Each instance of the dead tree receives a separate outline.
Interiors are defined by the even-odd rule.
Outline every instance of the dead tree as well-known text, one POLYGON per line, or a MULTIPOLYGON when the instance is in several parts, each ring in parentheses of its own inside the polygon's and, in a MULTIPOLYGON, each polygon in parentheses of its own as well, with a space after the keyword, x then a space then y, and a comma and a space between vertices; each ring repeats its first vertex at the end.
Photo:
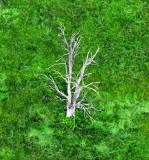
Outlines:
POLYGON ((80 37, 77 33, 73 33, 70 39, 70 41, 68 41, 65 35, 65 28, 66 27, 62 26, 60 28, 61 33, 60 34, 66 54, 64 55, 56 62, 59 62, 55 64, 50 67, 51 68, 56 65, 58 65, 63 64, 65 67, 66 74, 64 75, 59 72, 55 70, 52 70, 57 74, 66 82, 67 86, 67 94, 66 94, 60 90, 54 79, 51 75, 48 77, 46 78, 49 78, 51 85, 51 89, 55 90, 59 95, 58 97, 60 101, 65 100, 67 104, 67 108, 66 117, 70 117, 75 116, 75 110, 78 109, 83 109, 85 113, 89 114, 89 109, 96 109, 92 106, 89 106, 89 104, 84 103, 84 101, 86 97, 89 90, 91 90, 98 94, 97 89, 98 89, 96 85, 97 84, 101 82, 92 82, 88 84, 84 84, 84 78, 91 75, 91 73, 85 74, 85 71, 88 66, 95 61, 93 60, 99 51, 99 47, 93 55, 90 50, 89 53, 88 51, 86 58, 86 59, 81 68, 76 78, 73 78, 73 68, 75 56, 78 54, 80 43, 81 38, 80 37), (63 60, 62 64, 61 62, 60 64, 60 60, 63 60), (67 57, 66 59, 65 57, 66 55, 67 57))

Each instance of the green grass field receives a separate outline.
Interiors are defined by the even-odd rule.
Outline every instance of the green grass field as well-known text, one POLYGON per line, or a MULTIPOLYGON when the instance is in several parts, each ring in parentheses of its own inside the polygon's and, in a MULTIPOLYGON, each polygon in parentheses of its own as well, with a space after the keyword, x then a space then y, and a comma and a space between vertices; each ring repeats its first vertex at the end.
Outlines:
MULTIPOLYGON (((0 160, 149 160, 149 93, 148 84, 149 78, 148 74, 149 70, 149 0, 43 0, 1 0, 0 3, 0 94, 0 160), (79 32, 82 39, 80 49, 80 53, 76 59, 75 70, 75 74, 78 71, 89 49, 94 52, 99 45, 100 51, 95 59, 98 65, 89 67, 88 71, 94 73, 88 81, 100 81, 99 90, 99 97, 91 92, 88 96, 88 101, 95 104, 96 108, 103 111, 99 112, 92 111, 92 119, 88 117, 85 118, 83 111, 76 110, 76 125, 73 131, 74 122, 73 118, 66 118, 65 102, 56 102, 56 93, 44 86, 49 82, 39 75, 52 73, 48 67, 55 63, 55 61, 63 55, 65 51, 61 45, 61 41, 58 36, 60 32, 58 28, 61 23, 65 25, 66 29, 66 35, 69 39, 73 32, 79 32)), ((66 92, 66 86, 64 82, 57 79, 58 84, 63 91, 66 92)))

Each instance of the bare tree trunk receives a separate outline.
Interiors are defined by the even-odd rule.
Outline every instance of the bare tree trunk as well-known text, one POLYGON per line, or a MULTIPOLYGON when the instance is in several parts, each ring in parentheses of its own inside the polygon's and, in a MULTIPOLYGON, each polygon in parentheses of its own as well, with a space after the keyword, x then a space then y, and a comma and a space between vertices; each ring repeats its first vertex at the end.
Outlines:
POLYGON ((72 106, 72 95, 71 86, 72 74, 73 60, 72 54, 73 54, 71 49, 69 54, 68 52, 69 66, 68 64, 69 68, 68 81, 67 89, 68 95, 67 110, 66 116, 69 117, 73 116, 74 114, 74 108, 72 106))

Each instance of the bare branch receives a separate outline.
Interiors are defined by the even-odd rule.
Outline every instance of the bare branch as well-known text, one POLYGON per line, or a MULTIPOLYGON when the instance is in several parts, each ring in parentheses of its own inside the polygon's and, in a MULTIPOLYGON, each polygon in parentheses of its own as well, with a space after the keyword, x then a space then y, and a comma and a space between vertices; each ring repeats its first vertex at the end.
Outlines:
POLYGON ((56 62, 58 62, 66 56, 68 54, 65 54, 59 58, 56 62))
POLYGON ((43 74, 43 76, 44 76, 49 79, 53 86, 50 86, 51 88, 56 90, 59 94, 67 99, 67 96, 61 91, 59 89, 51 75, 49 75, 49 77, 43 74))
POLYGON ((64 65, 66 63, 57 63, 52 65, 47 69, 49 69, 55 66, 63 64, 64 65))
POLYGON ((93 90, 97 95, 98 93, 94 88, 88 87, 97 83, 100 83, 98 82, 93 82, 85 86, 80 86, 81 80, 83 83, 83 80, 85 72, 86 67, 91 64, 97 54, 99 50, 99 48, 98 48, 93 56, 91 55, 90 59, 89 57, 90 51, 88 51, 85 63, 84 62, 80 72, 79 77, 76 81, 75 86, 74 84, 75 88, 74 96, 73 100, 74 106, 76 105, 77 101, 77 100, 80 96, 80 94, 82 90, 82 89, 86 88, 90 90, 93 90))
POLYGON ((100 110, 96 109, 96 108, 92 106, 87 108, 88 109, 92 109, 99 112, 104 111, 102 109, 100 110))
POLYGON ((93 91, 98 95, 100 94, 93 88, 89 87, 83 87, 85 88, 93 91))
POLYGON ((67 83, 68 82, 66 78, 59 72, 55 70, 52 70, 59 75, 60 75, 61 78, 67 83))
POLYGON ((69 47, 68 41, 67 40, 65 36, 65 26, 61 24, 59 28, 61 32, 60 36, 62 36, 62 40, 63 42, 66 46, 65 50, 66 48, 66 51, 69 47))
POLYGON ((66 101, 66 99, 62 99, 61 97, 57 96, 56 97, 57 99, 61 101, 66 101))
POLYGON ((86 76, 88 77, 93 74, 91 73, 87 73, 89 74, 85 74, 84 77, 86 76))
POLYGON ((88 87, 92 85, 99 84, 101 82, 92 82, 84 86, 81 87, 85 88, 88 87))
POLYGON ((87 114, 90 118, 90 119, 94 120, 93 117, 92 117, 90 112, 87 108, 83 107, 82 109, 84 110, 84 114, 87 114))

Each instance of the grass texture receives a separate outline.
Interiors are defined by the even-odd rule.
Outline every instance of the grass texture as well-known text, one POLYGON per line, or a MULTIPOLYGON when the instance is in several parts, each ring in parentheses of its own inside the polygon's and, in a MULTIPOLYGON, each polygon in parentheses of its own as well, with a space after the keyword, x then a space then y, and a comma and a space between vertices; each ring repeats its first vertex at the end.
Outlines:
MULTIPOLYGON (((3 160, 100 160, 149 160, 149 100, 148 79, 149 63, 148 59, 149 43, 149 30, 148 26, 149 18, 149 0, 66 0, 7 0, 0 1, 0 57, 1 61, 0 74, 0 159, 3 160), (73 131, 73 118, 65 118, 65 103, 55 101, 56 94, 44 85, 48 83, 40 74, 48 74, 52 72, 47 68, 65 53, 58 36, 59 32, 58 27, 60 23, 66 25, 66 36, 69 38, 73 32, 78 31, 82 38, 80 49, 80 54, 76 57, 75 74, 78 71, 89 48, 94 52, 99 45, 100 51, 96 58, 97 66, 91 66, 88 70, 94 74, 88 81, 100 81, 99 90, 99 97, 91 93, 88 96, 88 101, 95 104, 97 108, 102 110, 102 112, 92 112, 93 119, 84 116, 84 112, 77 110, 76 114, 76 126, 73 131)), ((62 90, 66 93, 66 86, 64 82, 57 79, 57 83, 62 90)))

